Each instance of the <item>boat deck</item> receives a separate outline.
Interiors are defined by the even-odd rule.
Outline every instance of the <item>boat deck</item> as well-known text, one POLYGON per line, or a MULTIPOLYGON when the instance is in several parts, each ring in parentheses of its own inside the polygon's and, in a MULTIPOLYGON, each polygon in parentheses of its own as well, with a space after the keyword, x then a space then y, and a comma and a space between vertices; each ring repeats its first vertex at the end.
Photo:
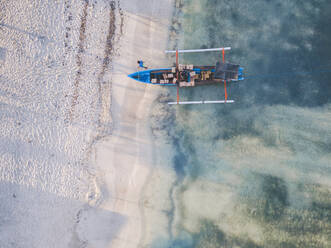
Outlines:
POLYGON ((185 65, 179 64, 178 69, 178 74, 179 82, 177 82, 177 75, 175 67, 169 68, 146 70, 137 72, 129 75, 132 78, 136 80, 144 83, 148 83, 158 85, 179 85, 179 87, 189 87, 214 84, 224 81, 223 80, 233 81, 242 80, 242 69, 237 66, 237 70, 233 71, 227 70, 220 74, 217 66, 201 66, 185 65))

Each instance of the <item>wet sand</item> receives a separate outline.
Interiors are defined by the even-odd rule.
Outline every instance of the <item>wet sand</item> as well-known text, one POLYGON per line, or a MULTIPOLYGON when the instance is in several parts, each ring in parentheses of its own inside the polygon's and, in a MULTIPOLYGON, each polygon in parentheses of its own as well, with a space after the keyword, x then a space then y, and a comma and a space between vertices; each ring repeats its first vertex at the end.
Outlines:
POLYGON ((99 207, 120 215, 124 218, 112 227, 118 233, 111 243, 113 247, 139 247, 145 243, 146 229, 144 215, 146 204, 143 199, 144 189, 156 163, 155 158, 155 149, 160 149, 154 144, 152 134, 150 129, 149 116, 153 103, 161 89, 148 85, 141 84, 127 77, 127 75, 137 70, 137 60, 143 59, 148 67, 162 67, 167 66, 168 62, 164 52, 167 47, 168 33, 168 26, 172 12, 172 6, 171 1, 161 4, 156 1, 129 1, 132 5, 122 6, 124 18, 123 34, 120 39, 119 55, 113 61, 113 68, 111 104, 112 121, 113 125, 112 134, 97 144, 93 152, 92 158, 98 172, 98 177, 97 181, 100 186, 101 200, 99 207))

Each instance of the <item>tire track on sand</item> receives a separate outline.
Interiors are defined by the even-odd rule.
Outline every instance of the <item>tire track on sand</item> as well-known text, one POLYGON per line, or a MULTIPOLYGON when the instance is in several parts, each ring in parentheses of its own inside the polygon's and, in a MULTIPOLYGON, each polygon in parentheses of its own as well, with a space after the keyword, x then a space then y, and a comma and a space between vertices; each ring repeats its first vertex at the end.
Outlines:
POLYGON ((115 5, 115 1, 110 1, 109 19, 109 23, 106 41, 102 66, 101 70, 97 78, 99 101, 100 111, 98 123, 99 133, 100 136, 104 136, 111 131, 111 116, 110 112, 111 100, 111 84, 112 84, 111 80, 104 80, 105 74, 110 65, 112 61, 112 58, 114 54, 114 46, 116 27, 116 15, 115 11, 116 9, 115 5))
POLYGON ((80 33, 79 37, 78 52, 76 58, 76 63, 78 67, 78 71, 77 71, 75 80, 74 85, 74 91, 70 108, 69 112, 68 117, 69 122, 72 122, 74 117, 74 111, 75 107, 77 104, 79 93, 79 83, 81 79, 82 71, 82 55, 85 49, 84 48, 86 36, 85 31, 86 33, 87 13, 89 2, 86 0, 83 9, 83 13, 81 17, 80 33))

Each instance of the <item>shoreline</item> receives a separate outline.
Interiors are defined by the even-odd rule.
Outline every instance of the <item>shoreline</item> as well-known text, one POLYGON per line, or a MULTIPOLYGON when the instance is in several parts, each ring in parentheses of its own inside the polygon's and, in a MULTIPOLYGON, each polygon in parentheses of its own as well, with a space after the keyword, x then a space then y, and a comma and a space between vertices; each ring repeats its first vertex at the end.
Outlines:
MULTIPOLYGON (((150 5, 150 17, 146 17, 145 9, 139 9, 144 3, 135 6, 137 10, 133 11, 131 6, 121 6, 124 18, 123 33, 118 51, 119 55, 113 61, 113 66, 111 108, 113 126, 112 134, 96 144, 91 155, 92 162, 98 172, 96 176, 100 189, 100 203, 98 207, 120 216, 115 224, 111 218, 113 231, 117 232, 111 242, 111 247, 139 247, 151 242, 146 225, 146 203, 144 199, 145 190, 149 183, 148 180, 151 176, 156 165, 154 148, 156 149, 150 129, 149 118, 150 109, 158 94, 160 89, 132 81, 126 76, 137 69, 136 60, 143 59, 150 66, 156 67, 168 64, 164 51, 167 45, 170 20, 173 6, 172 1, 161 5, 154 1, 144 1, 150 5), (161 16, 157 13, 163 12, 161 16), (139 16, 139 11, 143 12, 139 16)), ((96 217, 92 214, 86 213, 89 218, 96 217)))

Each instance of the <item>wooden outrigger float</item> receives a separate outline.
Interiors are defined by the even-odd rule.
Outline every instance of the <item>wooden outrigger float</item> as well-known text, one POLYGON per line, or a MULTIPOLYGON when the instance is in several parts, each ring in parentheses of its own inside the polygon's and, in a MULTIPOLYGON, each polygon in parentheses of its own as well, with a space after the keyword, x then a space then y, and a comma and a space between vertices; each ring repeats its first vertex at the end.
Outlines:
POLYGON ((226 85, 227 82, 236 81, 240 81, 244 79, 243 74, 243 68, 236 64, 229 63, 225 63, 225 51, 231 49, 230 47, 223 48, 200 49, 190 50, 184 50, 164 51, 167 53, 176 53, 176 67, 144 70, 127 75, 131 78, 143 83, 166 86, 177 86, 177 102, 168 102, 168 104, 197 104, 220 103, 233 103, 233 100, 228 100, 226 85), (224 82, 225 96, 225 100, 203 101, 179 101, 179 88, 184 87, 194 87, 215 84, 219 84, 224 82), (216 66, 195 66, 192 64, 184 65, 178 63, 178 53, 207 52, 209 51, 222 51, 222 61, 216 63, 216 66))

